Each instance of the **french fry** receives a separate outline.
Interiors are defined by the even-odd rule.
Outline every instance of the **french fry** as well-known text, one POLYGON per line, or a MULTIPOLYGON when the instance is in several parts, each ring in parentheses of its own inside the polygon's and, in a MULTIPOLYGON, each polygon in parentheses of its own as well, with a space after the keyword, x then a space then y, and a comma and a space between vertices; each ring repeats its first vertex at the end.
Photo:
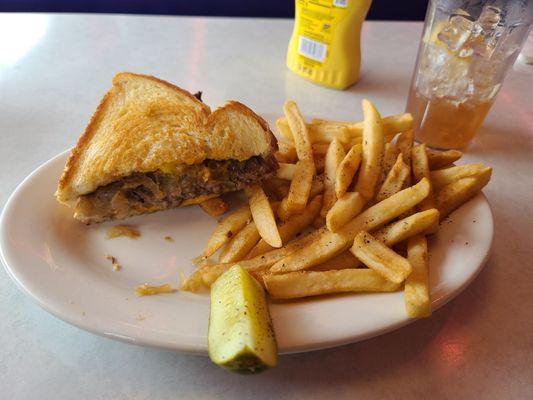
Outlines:
POLYGON ((415 235, 424 234, 435 231, 439 223, 439 211, 436 209, 430 209, 416 213, 382 228, 373 234, 375 238, 390 247, 402 242, 415 235))
POLYGON ((329 147, 329 143, 316 143, 312 145, 312 147, 314 156, 320 155, 325 156, 329 147))
POLYGON ((404 294, 404 299, 407 315, 412 318, 426 317, 431 315, 431 303, 430 299, 428 274, 429 268, 427 242, 426 238, 422 234, 409 239, 407 246, 407 257, 409 262, 412 267, 412 271, 405 281, 404 294))
POLYGON ((324 125, 322 124, 316 125, 310 124, 312 125, 308 125, 310 132, 311 139, 312 143, 328 143, 335 139, 339 140, 342 143, 346 144, 350 142, 351 138, 349 131, 346 126, 336 125, 324 125))
MULTIPOLYGON (((239 261, 239 265, 249 272, 257 272, 267 269, 276 262, 282 259, 288 255, 306 246, 317 239, 326 229, 324 227, 299 238, 282 247, 260 255, 251 259, 239 261)), ((182 282, 181 289, 185 291, 196 292, 200 291, 204 288, 208 287, 225 271, 235 264, 234 261, 229 263, 216 264, 200 268, 182 282)))
MULTIPOLYGON (((345 147, 347 147, 349 148, 355 145, 362 145, 363 141, 361 136, 357 136, 359 137, 353 138, 351 139, 349 143, 347 143, 345 147)), ((383 137, 384 144, 389 143, 391 142, 395 135, 391 135, 389 136, 384 134, 383 137)))
POLYGON ((401 256, 366 232, 362 231, 355 237, 351 252, 361 261, 367 266, 388 280, 399 284, 404 281, 411 272, 412 268, 408 260, 401 256))
POLYGON ((448 166, 462 157, 462 152, 455 150, 439 151, 428 148, 426 149, 428 160, 430 170, 440 169, 448 166))
MULTIPOLYGON (((306 126, 309 139, 312 144, 327 144, 335 138, 346 144, 353 140, 347 127, 340 124, 324 124, 320 123, 316 124, 312 123, 307 123, 306 126)), ((278 131, 284 138, 290 141, 294 140, 294 137, 291 131, 287 118, 282 117, 277 119, 276 123, 278 131)))
POLYGON ((357 123, 357 122, 344 121, 338 120, 327 119, 323 118, 322 118, 315 117, 311 118, 311 123, 314 124, 330 124, 341 125, 346 126, 350 124, 357 123))
POLYGON ((317 155, 314 156, 315 169, 316 173, 319 173, 324 172, 325 166, 325 156, 317 155))
POLYGON ((463 178, 451 183, 443 188, 438 194, 436 198, 436 203, 437 207, 440 212, 440 218, 442 219, 448 216, 453 211, 480 192, 483 187, 489 182, 491 175, 492 169, 490 168, 481 174, 473 177, 463 178))
POLYGON ((414 207, 429 194, 429 182, 425 178, 418 183, 368 208, 347 224, 338 232, 323 231, 313 242, 287 256, 273 264, 269 271, 276 273, 282 273, 306 269, 324 262, 348 249, 351 245, 355 236, 362 230, 370 231, 378 229, 400 215, 414 207))
POLYGON ((386 178, 378 192, 376 196, 376 201, 381 201, 400 191, 405 184, 408 178, 410 173, 410 169, 403 161, 403 154, 399 153, 397 159, 395 163, 389 172, 386 178))
POLYGON ((323 175, 318 175, 313 178, 313 180, 310 191, 309 198, 312 198, 319 194, 323 193, 324 189, 324 175, 322 174, 323 175))
POLYGON ((326 218, 322 217, 323 216, 318 215, 312 223, 315 228, 320 228, 326 225, 326 218))
POLYGON ((245 205, 232 212, 219 223, 209 239, 203 252, 203 257, 209 257, 228 242, 229 242, 232 237, 245 227, 247 223, 251 221, 251 212, 249 206, 245 205))
MULTIPOLYGON (((354 122, 336 121, 314 118, 311 123, 307 123, 306 125, 311 143, 316 144, 323 144, 328 143, 335 138, 348 145, 361 144, 364 121, 358 122, 354 122)), ((382 118, 383 124, 383 132, 384 140, 388 142, 399 132, 407 131, 412 128, 412 118, 411 114, 406 113, 382 118)), ((292 141, 293 137, 289 127, 288 120, 284 117, 280 117, 276 122, 280 134, 286 139, 292 141)), ((284 161, 288 163, 294 161, 284 161)))
POLYGON ((396 146, 403 156, 403 161, 409 166, 411 162, 411 154, 414 141, 414 134, 412 128, 399 134, 396 142, 396 146))
MULTIPOLYGON (((280 199, 287 197, 290 187, 290 182, 276 178, 271 178, 271 179, 264 181, 264 186, 275 198, 280 199)), ((309 195, 309 198, 313 198, 319 194, 323 193, 324 187, 324 175, 318 175, 313 178, 309 195)), ((278 216, 282 215, 287 212, 280 207, 278 210, 278 216)), ((283 220, 282 216, 279 218, 283 220)))
POLYGON ((381 187, 387 176, 389 172, 392 168, 395 163, 400 152, 395 143, 386 143, 384 149, 384 153, 382 163, 382 167, 380 177, 378 184, 378 187, 381 187))
POLYGON ((198 269, 181 281, 180 290, 190 292, 197 293, 209 288, 212 283, 224 272, 236 263, 230 263, 226 264, 218 264, 214 265, 204 266, 198 269))
POLYGON ((215 262, 211 259, 201 255, 196 257, 195 257, 191 260, 194 266, 198 268, 208 265, 213 265, 214 263, 215 262))
POLYGON ((277 178, 269 178, 271 179, 264 180, 262 184, 264 189, 268 196, 277 200, 280 200, 287 196, 289 191, 290 185, 290 181, 285 180, 277 178))
POLYGON ((370 200, 374 195, 375 188, 380 175, 384 147, 383 128, 381 118, 375 106, 369 101, 365 99, 362 102, 364 121, 363 140, 362 149, 362 158, 361 165, 355 191, 360 193, 365 199, 370 200))
POLYGON ((323 263, 313 267, 312 270, 317 271, 338 270, 350 268, 356 268, 362 265, 360 261, 349 251, 345 251, 323 263))
POLYGON ((257 243, 261 238, 255 222, 252 221, 236 234, 226 246, 222 250, 217 261, 220 263, 227 263, 242 260, 257 243))
POLYGON ((425 210, 435 208, 435 202, 434 198, 433 189, 434 181, 430 175, 430 173, 427 155, 426 148, 425 144, 420 144, 412 147, 412 169, 415 182, 418 182, 420 179, 425 178, 429 180, 431 187, 428 197, 421 202, 418 207, 421 210, 425 210))
POLYGON ((405 307, 410 318, 430 315, 430 300, 428 284, 427 240, 425 235, 435 232, 441 219, 479 192, 490 178, 491 169, 480 165, 471 165, 441 169, 457 160, 462 154, 456 151, 439 152, 414 144, 411 114, 402 114, 382 118, 371 101, 363 100, 363 122, 330 121, 314 119, 306 124, 296 104, 288 100, 284 105, 284 116, 276 121, 279 132, 286 140, 280 144, 275 156, 280 165, 276 177, 265 180, 263 186, 272 199, 282 199, 276 211, 276 203, 271 206, 262 188, 258 186, 245 189, 250 201, 247 219, 230 238, 221 238, 224 231, 221 227, 209 250, 213 253, 223 245, 219 264, 209 265, 210 260, 204 255, 197 260, 198 269, 182 283, 182 290, 196 291, 209 286, 237 261, 264 285, 273 299, 289 299, 343 292, 386 291, 397 290, 405 281, 405 307), (318 229, 302 237, 296 237, 308 229, 311 224, 318 229), (392 250, 392 246, 406 253, 406 258, 392 250), (274 213, 282 220, 276 224, 274 213), (364 262, 369 268, 360 268, 364 262))
POLYGON ((311 143, 307 129, 307 127, 299 110, 295 102, 291 101, 286 101, 283 107, 284 111, 295 145, 297 155, 299 160, 312 160, 313 158, 311 143))
POLYGON ((279 163, 279 167, 277 171, 276 176, 278 179, 282 179, 290 181, 293 179, 295 170, 296 168, 296 164, 283 163, 279 163))
POLYGON ((279 208, 278 209, 278 215, 282 221, 286 221, 293 215, 302 213, 306 205, 310 195, 313 183, 313 178, 315 174, 315 167, 312 157, 311 159, 301 160, 297 162, 293 178, 290 187, 288 195, 283 199, 279 208))
POLYGON ((454 166, 449 168, 431 171, 430 176, 431 181, 436 191, 438 191, 445 186, 458 180, 463 178, 477 176, 487 173, 490 168, 482 164, 468 164, 466 165, 454 166))
MULTIPOLYGON (((407 113, 384 117, 382 120, 383 122, 383 134, 390 139, 397 133, 412 129, 413 122, 412 114, 407 113)), ((347 127, 349 132, 352 137, 362 136, 364 128, 364 121, 356 122, 352 122, 334 121, 314 118, 311 122, 316 123, 342 125, 347 127)))
MULTIPOLYGON (((412 115, 409 113, 404 113, 383 118, 383 135, 387 137, 389 141, 395 134, 412 129, 413 121, 412 115)), ((363 132, 364 128, 364 121, 357 124, 350 125, 348 126, 349 130, 352 135, 357 131, 363 132)))
POLYGON ((388 292, 398 290, 399 284, 388 281, 374 271, 369 269, 342 269, 344 270, 294 272, 281 275, 274 275, 268 274, 263 277, 265 286, 271 298, 278 299, 290 299, 344 292, 388 292))
POLYGON ((286 118, 284 117, 279 117, 276 121, 276 127, 279 134, 285 139, 293 146, 294 146, 294 141, 292 133, 290 127, 286 118))
MULTIPOLYGON (((284 244, 293 239, 297 234, 310 225, 319 213, 322 201, 322 196, 318 195, 311 200, 302 214, 293 216, 279 226, 278 229, 281 239, 284 244)), ((259 255, 267 252, 273 249, 264 239, 261 239, 248 254, 247 258, 253 258, 259 255)))
POLYGON ((342 197, 352 182, 353 178, 359 167, 361 159, 362 146, 359 144, 352 146, 344 158, 341 162, 337 169, 335 180, 335 193, 338 198, 342 197))
POLYGON ((332 232, 337 232, 345 225, 359 214, 362 210, 366 201, 358 192, 347 192, 334 203, 333 207, 328 212, 326 218, 326 227, 332 232))
POLYGON ((346 154, 342 145, 337 139, 333 139, 330 144, 326 156, 325 165, 324 195, 321 213, 321 217, 326 217, 327 213, 336 201, 335 188, 336 173, 339 166, 346 154))
POLYGON ((220 216, 226 212, 229 208, 229 204, 219 197, 215 197, 205 201, 199 204, 203 211, 204 211, 209 215, 216 217, 220 216))
POLYGON ((294 163, 297 161, 297 157, 296 150, 293 144, 286 142, 282 141, 278 141, 278 150, 275 154, 276 158, 279 162, 290 163, 294 163))
POLYGON ((244 189, 249 200, 250 208, 254 222, 261 237, 266 242, 273 247, 282 247, 282 242, 276 223, 275 216, 269 201, 261 186, 257 185, 250 185, 244 189))

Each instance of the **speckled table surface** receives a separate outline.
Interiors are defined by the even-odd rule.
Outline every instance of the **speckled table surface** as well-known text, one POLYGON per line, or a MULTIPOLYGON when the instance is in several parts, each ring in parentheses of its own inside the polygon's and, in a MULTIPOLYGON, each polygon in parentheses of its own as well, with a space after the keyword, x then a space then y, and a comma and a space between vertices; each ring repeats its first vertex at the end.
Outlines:
MULTIPOLYGON (((458 297, 428 318, 386 335, 352 345, 316 352, 282 357, 278 368, 255 377, 233 375, 211 365, 208 359, 129 345, 102 338, 73 327, 46 313, 16 287, 4 271, 0 272, 0 391, 5 399, 233 399, 398 398, 467 399, 530 399, 533 392, 533 277, 530 227, 533 220, 533 162, 533 66, 515 65, 477 139, 466 151, 466 161, 482 161, 494 168, 493 180, 485 190, 493 209, 496 228, 492 256, 478 278, 458 297)), ((363 74, 360 83, 344 93, 315 86, 290 73, 283 64, 292 22, 287 20, 31 14, 0 14, 0 207, 23 178, 43 162, 72 145, 116 71, 128 70, 160 76, 191 90, 202 89, 207 103, 216 104, 232 97, 264 112, 278 113, 285 98, 293 98, 311 115, 328 115, 344 119, 360 118, 359 101, 363 95, 376 99, 384 115, 403 110, 422 25, 418 23, 366 22, 363 37, 363 74)))

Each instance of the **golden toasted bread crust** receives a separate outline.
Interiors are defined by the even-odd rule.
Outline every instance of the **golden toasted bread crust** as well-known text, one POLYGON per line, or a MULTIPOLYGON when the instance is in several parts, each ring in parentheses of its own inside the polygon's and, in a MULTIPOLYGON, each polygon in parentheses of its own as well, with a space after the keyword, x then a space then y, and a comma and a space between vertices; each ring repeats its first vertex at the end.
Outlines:
POLYGON ((255 112, 245 105, 237 101, 230 100, 222 107, 216 110, 211 114, 214 114, 218 111, 224 109, 232 109, 236 111, 247 115, 254 119, 260 124, 263 129, 265 133, 265 139, 269 144, 269 152, 273 153, 278 150, 277 144, 277 140, 271 130, 267 122, 260 116, 255 113, 255 112))
POLYGON ((274 135, 271 131, 266 121, 242 103, 232 100, 227 102, 209 115, 207 125, 211 145, 206 158, 220 160, 232 158, 241 161, 245 160, 255 155, 259 155, 266 157, 273 154, 277 149, 277 141, 274 135), (247 142, 243 144, 243 139, 237 135, 231 129, 233 114, 240 120, 243 116, 247 116, 259 124, 261 128, 260 137, 247 136, 247 142))
POLYGON ((108 91, 104 96, 91 117, 89 122, 84 131, 79 137, 75 146, 71 151, 63 172, 59 180, 56 196, 61 202, 62 195, 68 186, 74 172, 75 166, 85 146, 89 141, 94 131, 94 127, 101 111, 107 103, 113 92, 108 91))
POLYGON ((122 78, 126 77, 139 78, 144 78, 158 83, 172 90, 178 91, 183 95, 188 97, 194 102, 200 103, 204 108, 205 106, 206 111, 211 112, 208 106, 193 95, 189 92, 173 84, 153 76, 144 74, 139 74, 127 72, 120 72, 115 75, 112 80, 113 85, 118 84, 122 78))
POLYGON ((268 156, 276 150, 276 141, 266 122, 242 103, 231 101, 213 112, 209 108, 190 93, 172 84, 151 76, 128 73, 119 73, 113 79, 113 86, 104 96, 72 151, 59 181, 56 196, 60 202, 72 205, 78 196, 89 193, 102 186, 135 172, 150 172, 170 164, 196 164, 208 159, 233 159, 244 160, 257 155, 268 156))

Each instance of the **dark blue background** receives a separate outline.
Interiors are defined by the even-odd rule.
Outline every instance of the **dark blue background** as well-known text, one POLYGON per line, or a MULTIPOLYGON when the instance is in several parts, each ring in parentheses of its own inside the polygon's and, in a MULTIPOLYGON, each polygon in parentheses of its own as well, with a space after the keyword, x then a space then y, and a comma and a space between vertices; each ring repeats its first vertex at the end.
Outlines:
MULTIPOLYGON (((294 0, 156 0, 0 0, 0 11, 39 12, 63 12, 118 13, 149 14, 188 15, 221 16, 272 17, 294 17, 294 0)), ((393 0, 374 0, 367 19, 402 20, 423 20, 428 0, 409 0, 405 1, 393 0)))

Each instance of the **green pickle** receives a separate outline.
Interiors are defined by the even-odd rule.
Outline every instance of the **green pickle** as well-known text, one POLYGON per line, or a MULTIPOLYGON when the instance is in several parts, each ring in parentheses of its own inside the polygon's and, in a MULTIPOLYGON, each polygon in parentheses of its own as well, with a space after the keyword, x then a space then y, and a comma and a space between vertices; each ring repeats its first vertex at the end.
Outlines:
POLYGON ((268 308, 265 293, 262 287, 245 269, 238 265, 234 265, 214 282, 211 288, 211 303, 208 336, 208 349, 211 360, 216 364, 239 373, 256 373, 277 365, 277 345, 268 308))

